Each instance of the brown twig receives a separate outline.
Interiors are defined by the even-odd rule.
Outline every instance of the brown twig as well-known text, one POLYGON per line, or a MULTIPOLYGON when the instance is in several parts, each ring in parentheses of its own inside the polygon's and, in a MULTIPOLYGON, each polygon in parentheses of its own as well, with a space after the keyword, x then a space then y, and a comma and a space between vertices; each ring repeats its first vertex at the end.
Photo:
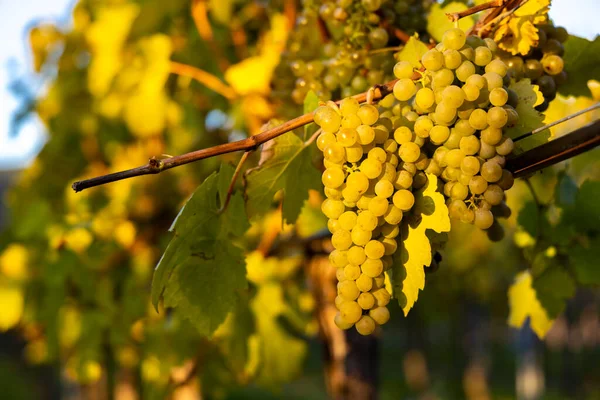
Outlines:
POLYGON ((250 150, 245 152, 244 152, 235 170, 230 183, 225 200, 220 210, 219 209, 219 213, 223 212, 227 207, 229 203, 232 196, 236 181, 241 171, 243 165, 252 151, 250 150))
MULTIPOLYGON (((77 192, 93 187, 121 180, 143 175, 156 174, 169 169, 193 162, 223 154, 240 151, 254 150, 258 146, 283 134, 310 123, 314 121, 314 111, 288 121, 278 126, 245 139, 234 142, 223 144, 160 160, 153 158, 146 165, 127 170, 101 176, 73 183, 72 188, 77 192)), ((378 100, 391 93, 397 80, 393 80, 383 85, 378 85, 375 89, 374 96, 374 100, 378 100)), ((367 92, 351 96, 361 103, 366 101, 367 92)))
POLYGON ((192 78, 215 92, 220 94, 229 100, 234 100, 237 96, 234 90, 215 76, 203 70, 189 65, 171 61, 170 63, 171 73, 192 78))
POLYGON ((393 29, 392 27, 392 32, 395 37, 401 41, 401 42, 406 43, 409 41, 411 36, 403 30, 399 28, 395 27, 393 29))
POLYGON ((466 10, 460 12, 452 13, 446 13, 447 17, 453 22, 455 22, 464 17, 469 16, 474 14, 488 9, 502 7, 507 0, 491 0, 491 1, 474 6, 466 10))

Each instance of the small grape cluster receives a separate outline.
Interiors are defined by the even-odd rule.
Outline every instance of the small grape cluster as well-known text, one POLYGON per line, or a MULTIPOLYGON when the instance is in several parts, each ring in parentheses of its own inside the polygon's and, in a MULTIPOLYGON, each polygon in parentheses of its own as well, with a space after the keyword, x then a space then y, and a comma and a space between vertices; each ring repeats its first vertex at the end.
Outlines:
MULTIPOLYGON (((344 98, 339 106, 331 101, 315 110, 314 120, 322 131, 316 144, 323 153, 325 170, 322 176, 326 198, 322 205, 322 211, 329 219, 328 224, 334 249, 329 259, 337 269, 338 287, 336 324, 343 329, 354 327, 363 335, 372 333, 376 326, 386 323, 390 315, 386 307, 391 297, 385 286, 385 271, 392 266, 401 222, 408 220, 415 201, 414 191, 424 187, 430 173, 440 178, 451 218, 472 224, 487 231, 491 240, 501 239, 503 232, 495 217, 507 217, 510 211, 504 202, 504 192, 514 184, 512 174, 504 168, 505 158, 515 148, 512 140, 503 134, 503 129, 517 122, 519 117, 506 85, 508 78, 506 64, 493 56, 497 46, 491 39, 469 38, 459 29, 451 29, 444 34, 442 42, 424 54, 421 60, 424 70, 417 72, 422 76, 415 83, 412 63, 401 61, 394 66, 393 73, 398 79, 391 94, 381 100, 378 108, 371 104, 359 105, 354 98, 344 98)), ((432 250, 436 252, 443 243, 433 243, 432 250)))
POLYGON ((390 316, 386 306, 390 300, 390 295, 385 286, 385 272, 393 265, 392 256, 397 248, 396 238, 399 233, 399 225, 404 213, 411 209, 415 200, 411 190, 413 179, 411 173, 397 171, 401 158, 412 159, 415 155, 408 150, 398 153, 398 143, 389 135, 393 125, 390 119, 380 117, 378 109, 370 104, 359 105, 354 98, 346 98, 338 106, 334 103, 319 107, 315 113, 315 121, 321 128, 322 132, 317 140, 317 146, 323 152, 325 169, 322 178, 327 198, 322 205, 322 210, 329 219, 328 227, 332 234, 332 243, 335 249, 330 256, 331 263, 337 267, 338 295, 335 302, 339 312, 334 320, 337 326, 345 330, 355 326, 360 334, 367 335, 373 332, 376 326, 386 323, 390 316))
POLYGON ((538 85, 540 90, 544 97, 544 102, 535 108, 539 111, 544 111, 548 108, 549 104, 556 96, 557 90, 560 85, 566 82, 567 78, 567 74, 564 68, 564 62, 562 58, 564 51, 563 43, 568 39, 569 35, 566 29, 562 27, 556 27, 551 24, 538 25, 539 42, 525 57, 517 56, 513 56, 509 53, 501 51, 498 52, 498 57, 504 60, 508 67, 508 72, 509 76, 517 81, 524 78, 529 78, 534 84, 538 85))

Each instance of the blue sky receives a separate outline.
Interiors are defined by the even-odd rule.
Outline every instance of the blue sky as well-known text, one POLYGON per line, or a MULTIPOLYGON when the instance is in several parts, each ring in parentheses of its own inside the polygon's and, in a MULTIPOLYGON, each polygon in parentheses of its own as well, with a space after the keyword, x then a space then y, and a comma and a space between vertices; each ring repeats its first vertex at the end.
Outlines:
MULTIPOLYGON (((75 0, 0 0, 0 169, 21 167, 26 165, 37 153, 43 144, 45 135, 44 128, 35 118, 31 118, 24 124, 16 137, 9 137, 10 122, 13 114, 19 107, 19 101, 12 96, 8 89, 11 74, 19 76, 32 76, 31 59, 27 45, 27 31, 33 21, 51 21, 64 20, 75 0)), ((597 21, 600 11, 600 0, 554 0, 550 15, 557 25, 564 26, 573 34, 591 39, 600 33, 600 25, 597 21)))

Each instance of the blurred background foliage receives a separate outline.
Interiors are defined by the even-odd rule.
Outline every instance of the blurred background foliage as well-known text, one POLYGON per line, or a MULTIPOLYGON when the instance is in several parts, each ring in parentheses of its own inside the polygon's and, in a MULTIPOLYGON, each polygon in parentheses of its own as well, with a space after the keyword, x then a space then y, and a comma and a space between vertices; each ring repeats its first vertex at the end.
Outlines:
MULTIPOLYGON (((199 184, 222 163, 236 163, 235 154, 205 160, 163 174, 136 178, 75 194, 70 186, 73 181, 142 165, 151 155, 178 154, 254 135, 271 117, 301 113, 289 101, 282 112, 270 92, 270 83, 294 19, 293 2, 150 0, 79 0, 68 24, 39 23, 28 32, 34 68, 48 82, 41 94, 31 100, 30 111, 38 115, 49 131, 48 141, 35 161, 18 175, 5 197, 10 222, 0 233, 0 307, 0 392, 9 399, 103 398, 111 391, 117 399, 156 398, 248 398, 326 398, 317 322, 312 315, 315 306, 303 267, 306 255, 300 243, 326 226, 319 210, 322 195, 314 191, 295 226, 282 226, 280 209, 254 223, 243 239, 245 247, 257 250, 246 255, 250 291, 240 294, 244 299, 212 338, 201 337, 190 323, 175 314, 156 312, 150 304, 149 287, 153 270, 168 241, 166 232, 179 209, 199 184)), ((532 197, 525 184, 520 182, 508 195, 513 214, 506 224, 508 234, 500 243, 491 244, 484 233, 465 225, 454 226, 440 270, 430 275, 418 305, 406 319, 398 308, 381 334, 380 369, 381 398, 466 398, 473 399, 514 398, 516 393, 552 399, 600 397, 600 332, 598 291, 579 289, 542 343, 526 327, 518 331, 508 327, 507 289, 526 263, 518 238, 528 240, 516 221, 520 210, 532 197)), ((540 198, 553 199, 561 173, 566 168, 577 184, 598 176, 600 154, 597 149, 531 179, 540 198)), ((561 98, 551 104, 548 114, 563 115, 591 104, 589 99, 561 98)), ((582 118, 555 130, 557 136, 586 122, 582 118)))

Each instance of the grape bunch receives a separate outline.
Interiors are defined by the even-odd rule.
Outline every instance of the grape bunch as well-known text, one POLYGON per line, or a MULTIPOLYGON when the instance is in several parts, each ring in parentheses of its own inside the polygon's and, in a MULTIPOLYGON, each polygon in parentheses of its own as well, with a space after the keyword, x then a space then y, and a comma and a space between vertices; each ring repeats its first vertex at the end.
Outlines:
MULTIPOLYGON (((414 191, 424 187, 429 173, 440 178, 451 219, 473 224, 486 231, 491 240, 499 240, 504 233, 494 217, 506 217, 511 213, 504 201, 504 192, 514 184, 512 174, 505 168, 505 157, 513 151, 514 143, 502 131, 517 122, 516 101, 506 86, 509 80, 508 68, 504 62, 493 57, 498 47, 492 40, 466 36, 460 29, 451 29, 444 34, 442 42, 422 56, 418 80, 414 79, 415 71, 411 63, 402 60, 394 66, 393 73, 398 79, 393 88, 393 93, 380 101, 377 107, 371 104, 360 105, 354 98, 346 98, 337 105, 330 101, 315 111, 314 119, 322 132, 317 140, 317 146, 323 153, 325 170, 322 177, 326 198, 321 209, 327 217, 334 249, 329 260, 337 269, 338 287, 336 324, 343 329, 354 327, 365 336, 390 318, 386 305, 391 297, 385 286, 385 271, 391 267, 401 223, 409 219, 415 200, 414 191)), ((435 253, 444 243, 433 242, 432 249, 435 253)))
POLYGON ((401 159, 415 157, 408 151, 398 153, 399 144, 389 135, 393 127, 390 119, 381 117, 377 108, 369 104, 360 105, 354 98, 345 98, 338 107, 334 102, 320 107, 315 111, 315 121, 321 128, 322 132, 317 140, 317 146, 323 152, 325 169, 322 178, 327 199, 322 203, 322 211, 329 218, 328 227, 332 234, 332 243, 335 249, 330 256, 331 263, 337 268, 338 292, 335 302, 339 312, 334 320, 337 326, 345 330, 354 326, 361 335, 371 334, 377 325, 385 324, 389 318, 387 306, 391 296, 385 287, 385 271, 392 266, 392 256, 397 248, 396 240, 403 214, 411 209, 414 203, 414 197, 410 189, 413 184, 411 175, 407 172, 402 173, 397 171, 401 159))
POLYGON ((562 58, 564 51, 563 43, 568 39, 569 35, 566 29, 562 27, 556 27, 550 24, 538 25, 538 30, 539 40, 537 46, 531 49, 529 53, 523 57, 519 56, 512 56, 510 53, 500 50, 497 56, 503 60, 507 64, 509 76, 517 81, 524 78, 529 78, 533 84, 538 85, 540 90, 544 97, 544 102, 535 108, 539 111, 544 111, 548 108, 549 104, 556 96, 557 90, 560 85, 566 82, 567 78, 567 74, 564 68, 564 62, 562 58))

